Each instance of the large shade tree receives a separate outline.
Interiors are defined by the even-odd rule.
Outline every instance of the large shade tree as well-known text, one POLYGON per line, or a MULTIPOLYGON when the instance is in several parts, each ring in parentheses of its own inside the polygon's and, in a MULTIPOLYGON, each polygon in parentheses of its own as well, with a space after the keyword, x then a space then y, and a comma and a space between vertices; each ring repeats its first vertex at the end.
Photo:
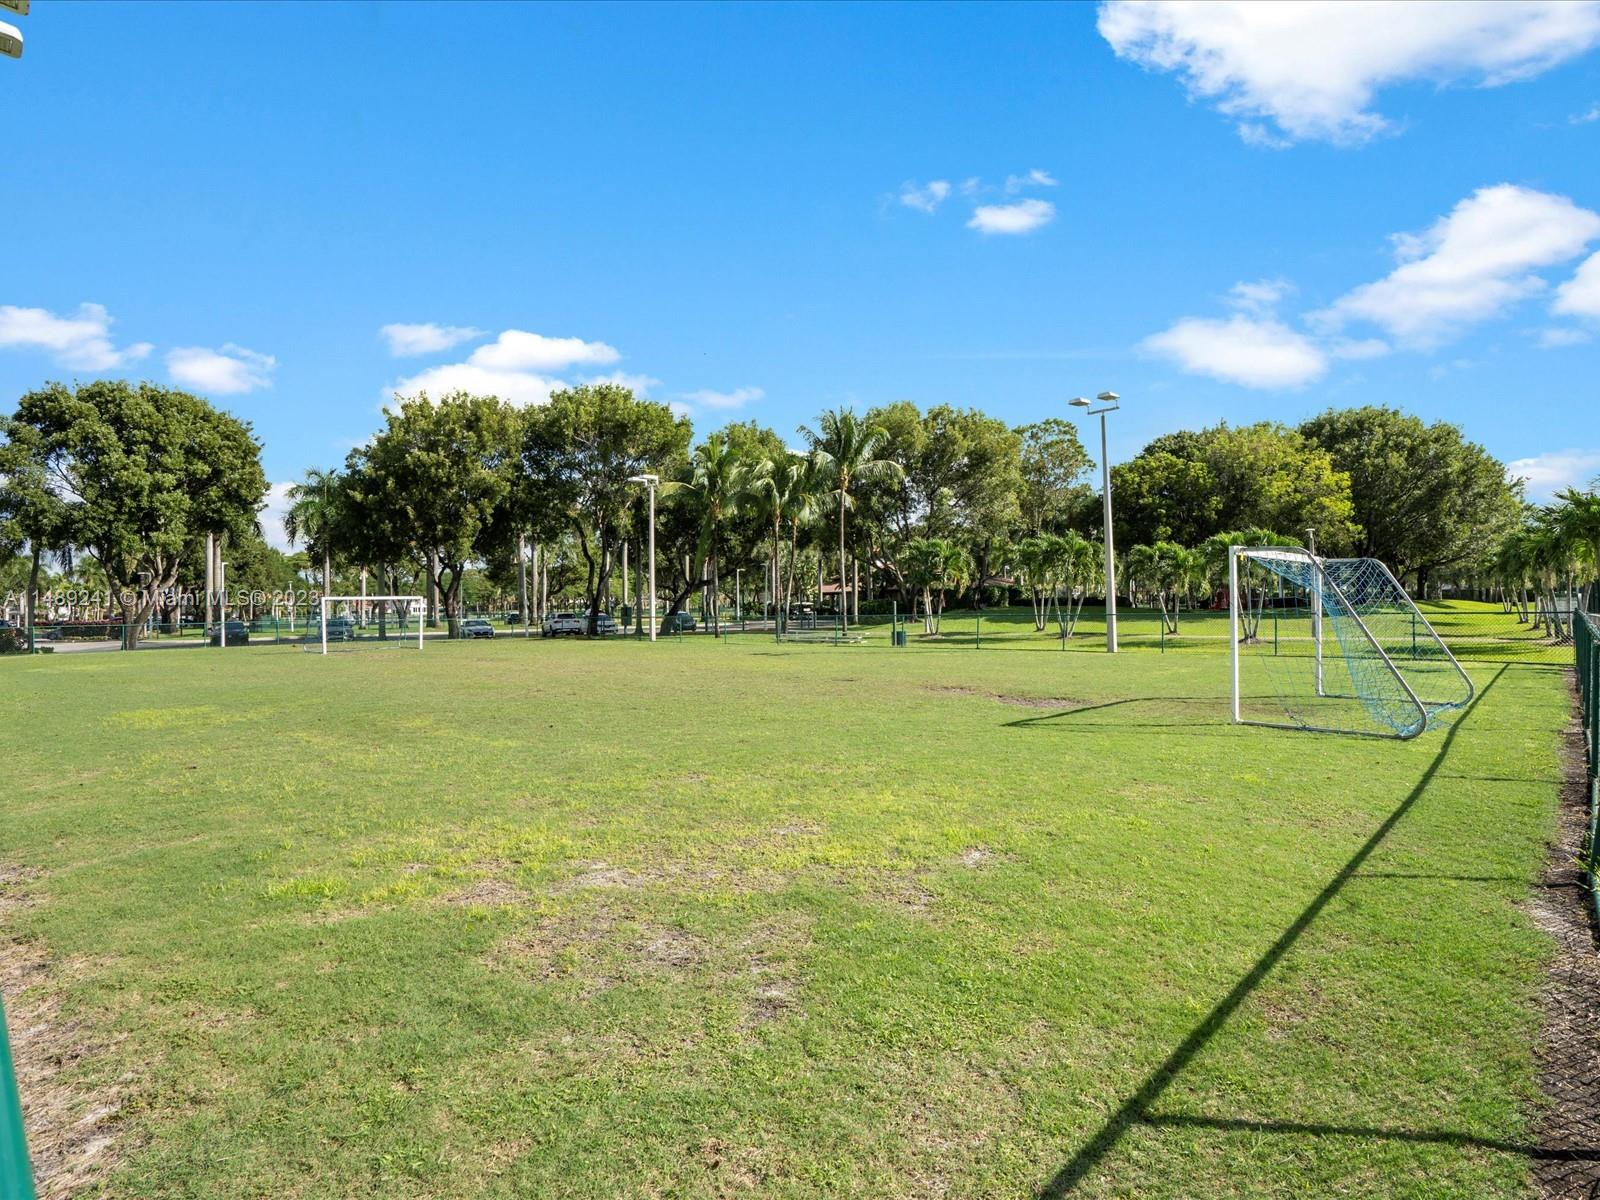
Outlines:
MULTIPOLYGON (((1327 411, 1301 425, 1299 432, 1329 455, 1336 470, 1348 476, 1355 536, 1348 548, 1359 556, 1380 558, 1425 596, 1431 576, 1483 562, 1521 519, 1520 487, 1507 481, 1505 466, 1481 446, 1466 439, 1458 427, 1442 422, 1431 424, 1384 406, 1327 411)), ((1335 541, 1319 529, 1318 544, 1335 548, 1335 541)))
POLYGON ((148 383, 101 380, 70 387, 55 383, 23 396, 11 424, 29 429, 50 487, 65 503, 59 534, 63 542, 88 552, 103 571, 122 619, 124 648, 136 648, 139 631, 162 595, 174 588, 184 566, 206 533, 250 535, 268 486, 259 461, 260 447, 247 423, 219 411, 198 396, 148 383))
POLYGON ((441 600, 453 636, 458 630, 460 594, 468 561, 484 557, 498 509, 510 496, 518 449, 518 411, 496 398, 454 393, 434 402, 425 395, 397 401, 386 413, 386 427, 350 459, 353 471, 361 477, 361 506, 368 512, 383 511, 383 542, 391 555, 403 546, 426 570, 441 600))
POLYGON ((546 519, 564 520, 576 535, 595 582, 590 591, 588 632, 596 633, 601 603, 640 491, 629 478, 651 472, 665 477, 677 471, 685 458, 690 437, 690 424, 664 404, 636 397, 627 387, 605 382, 556 391, 545 406, 526 410, 520 456, 522 469, 546 519))
POLYGON ((30 653, 35 647, 36 606, 40 588, 41 566, 45 554, 63 545, 68 535, 68 507, 50 474, 47 444, 39 429, 24 422, 0 417, 0 557, 9 559, 20 551, 27 551, 27 570, 23 589, 23 616, 30 653))

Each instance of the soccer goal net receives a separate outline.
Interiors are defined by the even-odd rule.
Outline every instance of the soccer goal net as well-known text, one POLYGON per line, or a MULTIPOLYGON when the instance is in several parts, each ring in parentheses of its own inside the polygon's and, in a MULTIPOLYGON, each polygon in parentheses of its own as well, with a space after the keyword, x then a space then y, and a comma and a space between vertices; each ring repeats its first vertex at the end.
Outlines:
POLYGON ((325 596, 321 598, 318 623, 307 631, 304 646, 309 651, 324 654, 345 650, 385 648, 422 649, 425 623, 425 602, 421 596, 370 596, 325 596))
POLYGON ((1470 701, 1475 691, 1465 672, 1389 569, 1378 559, 1323 559, 1303 549, 1286 547, 1233 547, 1230 552, 1230 607, 1232 622, 1232 700, 1234 721, 1300 729, 1409 739, 1446 720, 1470 701))

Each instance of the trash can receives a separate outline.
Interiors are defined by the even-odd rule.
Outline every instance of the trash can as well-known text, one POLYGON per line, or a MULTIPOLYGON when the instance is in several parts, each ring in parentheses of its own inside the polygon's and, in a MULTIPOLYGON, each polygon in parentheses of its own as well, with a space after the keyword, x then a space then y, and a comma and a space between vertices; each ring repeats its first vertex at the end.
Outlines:
POLYGON ((626 629, 630 626, 632 619, 632 610, 629 605, 625 604, 620 607, 619 618, 620 616, 619 624, 621 628, 626 629))
POLYGON ((908 643, 908 635, 906 630, 892 630, 892 645, 897 647, 906 646, 908 643))

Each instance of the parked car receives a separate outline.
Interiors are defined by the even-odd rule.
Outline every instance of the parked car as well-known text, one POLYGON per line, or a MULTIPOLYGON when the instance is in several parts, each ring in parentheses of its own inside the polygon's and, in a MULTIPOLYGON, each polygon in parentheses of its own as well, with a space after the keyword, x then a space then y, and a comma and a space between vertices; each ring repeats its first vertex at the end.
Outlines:
POLYGON ((584 618, 576 612, 557 612, 546 617, 542 630, 542 637, 570 636, 578 636, 584 633, 584 618))
POLYGON ((461 623, 459 636, 465 639, 494 638, 495 631, 490 621, 484 618, 468 618, 461 623))
POLYGON ((681 611, 668 614, 663 623, 662 632, 669 634, 676 633, 691 633, 696 631, 696 622, 692 614, 681 611))
POLYGON ((613 636, 618 634, 619 628, 615 619, 611 614, 602 612, 597 616, 596 633, 600 636, 613 636))
POLYGON ((224 644, 224 633, 227 646, 249 644, 249 627, 244 621, 230 619, 211 627, 208 633, 209 645, 220 646, 224 644))
MULTIPOLYGON (((328 618, 326 626, 326 640, 330 642, 355 640, 357 634, 357 627, 354 621, 348 616, 336 615, 328 618)), ((230 631, 230 642, 233 637, 230 631)))

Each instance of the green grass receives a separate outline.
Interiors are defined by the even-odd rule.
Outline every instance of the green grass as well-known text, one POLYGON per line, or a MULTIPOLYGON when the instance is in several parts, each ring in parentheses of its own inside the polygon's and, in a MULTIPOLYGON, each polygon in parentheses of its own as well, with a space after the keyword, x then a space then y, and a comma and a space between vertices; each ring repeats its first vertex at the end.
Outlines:
POLYGON ((95 1047, 67 1076, 88 1095, 114 1083, 128 1096, 106 1194, 123 1197, 929 1197, 1524 1196, 1538 1096, 1532 1052, 1546 940, 1520 911, 1552 827, 1566 697, 1557 671, 1474 667, 1482 698, 1449 732, 1402 744, 1233 727, 1225 721, 1225 654, 943 653, 775 644, 751 639, 431 644, 424 653, 311 656, 292 649, 0 660, 2 862, 37 869, 36 903, 5 918, 56 960, 65 1014, 95 1047))

